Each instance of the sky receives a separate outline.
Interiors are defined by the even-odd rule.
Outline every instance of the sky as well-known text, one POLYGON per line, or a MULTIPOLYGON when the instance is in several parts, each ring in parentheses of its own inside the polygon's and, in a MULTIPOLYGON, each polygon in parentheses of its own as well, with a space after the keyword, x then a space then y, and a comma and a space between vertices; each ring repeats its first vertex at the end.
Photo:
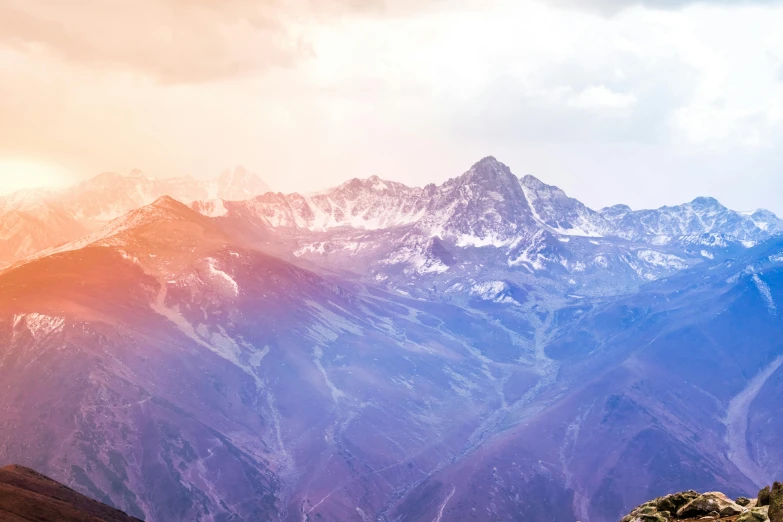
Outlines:
POLYGON ((711 195, 738 211, 765 207, 783 215, 783 1, 589 0, 171 0, 0 0, 0 193, 31 186, 62 186, 105 171, 126 172, 137 168, 151 176, 213 177, 237 163, 260 175, 273 190, 311 192, 349 179, 374 175, 414 185, 439 182, 462 173, 483 156, 494 155, 519 176, 532 174, 596 208, 621 202, 645 209, 711 195))

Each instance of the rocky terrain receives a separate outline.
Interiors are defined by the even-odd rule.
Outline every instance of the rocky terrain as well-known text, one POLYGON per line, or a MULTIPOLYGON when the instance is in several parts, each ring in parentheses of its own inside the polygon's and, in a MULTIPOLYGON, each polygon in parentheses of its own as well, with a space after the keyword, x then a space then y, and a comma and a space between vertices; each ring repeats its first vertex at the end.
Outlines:
POLYGON ((757 498, 740 497, 733 501, 723 493, 717 492, 698 493, 692 490, 663 496, 638 506, 628 515, 622 518, 621 522, 661 522, 707 520, 721 520, 729 522, 783 522, 783 484, 776 482, 771 488, 767 486, 759 492, 757 498))
POLYGON ((44 522, 140 522, 139 520, 89 498, 43 475, 22 466, 10 465, 0 469, 0 522, 23 522, 27 521, 44 522))

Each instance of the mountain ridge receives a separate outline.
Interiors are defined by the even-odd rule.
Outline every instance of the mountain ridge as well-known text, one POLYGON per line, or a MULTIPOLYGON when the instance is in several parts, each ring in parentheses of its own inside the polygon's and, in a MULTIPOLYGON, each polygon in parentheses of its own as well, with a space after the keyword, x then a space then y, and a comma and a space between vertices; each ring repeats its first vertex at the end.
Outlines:
POLYGON ((9 265, 47 249, 75 240, 100 228, 108 222, 146 205, 153 203, 157 198, 168 195, 185 203, 212 198, 222 198, 228 201, 249 198, 257 194, 267 192, 268 188, 257 176, 240 167, 226 170, 213 180, 197 180, 190 178, 174 178, 158 179, 147 176, 140 171, 134 170, 127 174, 103 173, 70 187, 57 191, 50 191, 38 189, 20 191, 0 197, 0 264, 9 265))
MULTIPOLYGON (((712 199, 702 198, 690 203, 648 211, 633 211, 626 205, 595 211, 559 189, 528 175, 518 179, 506 165, 489 156, 475 163, 468 171, 441 184, 415 188, 373 177, 365 180, 354 179, 326 191, 312 195, 269 193, 243 202, 195 202, 191 207, 222 222, 227 228, 242 229, 259 240, 257 244, 293 261, 350 270, 379 281, 399 281, 402 274, 419 280, 398 284, 398 290, 426 297, 423 288, 449 286, 464 296, 478 290, 457 288, 479 271, 517 274, 515 284, 526 283, 523 272, 558 284, 560 293, 589 292, 607 294, 622 292, 694 264, 708 262, 739 252, 783 230, 783 222, 772 214, 757 214, 767 219, 759 225, 753 218, 728 209, 712 199)), ((500 287, 499 280, 475 281, 478 286, 500 287)))

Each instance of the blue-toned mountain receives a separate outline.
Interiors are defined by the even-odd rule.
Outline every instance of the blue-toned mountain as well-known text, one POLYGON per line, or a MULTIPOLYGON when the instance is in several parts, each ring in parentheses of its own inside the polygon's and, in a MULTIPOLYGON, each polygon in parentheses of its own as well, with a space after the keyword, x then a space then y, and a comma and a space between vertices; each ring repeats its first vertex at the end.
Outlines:
POLYGON ((560 190, 528 175, 519 180, 507 166, 490 156, 476 163, 467 172, 438 186, 432 184, 420 189, 378 179, 353 180, 334 189, 312 196, 269 194, 243 202, 198 202, 192 206, 260 245, 295 262, 356 274, 368 280, 385 283, 395 290, 420 297, 444 296, 461 302, 476 295, 476 287, 506 281, 522 286, 537 286, 557 295, 614 295, 631 291, 643 284, 692 266, 742 251, 782 230, 780 220, 766 210, 747 215, 726 209, 714 200, 703 198, 686 205, 636 212, 621 206, 595 211, 560 190))

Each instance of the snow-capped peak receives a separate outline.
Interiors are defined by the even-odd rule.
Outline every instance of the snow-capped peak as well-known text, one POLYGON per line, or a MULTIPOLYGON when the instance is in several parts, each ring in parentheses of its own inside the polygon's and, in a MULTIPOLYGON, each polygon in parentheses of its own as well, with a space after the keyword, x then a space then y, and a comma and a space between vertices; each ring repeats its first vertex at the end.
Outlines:
POLYGON ((229 201, 235 201, 246 200, 259 195, 269 192, 269 187, 255 174, 249 171, 242 166, 237 166, 233 169, 226 169, 212 185, 214 189, 210 195, 212 199, 221 199, 229 201))
MULTIPOLYGON (((464 174, 437 185, 415 188, 374 176, 365 179, 353 178, 332 189, 306 196, 298 194, 267 194, 243 205, 271 227, 291 227, 319 231, 342 227, 369 230, 415 225, 422 233, 431 237, 452 237, 464 245, 508 244, 525 231, 544 230, 559 236, 616 237, 659 244, 671 242, 674 238, 717 232, 749 241, 756 241, 776 230, 783 230, 783 222, 770 212, 758 211, 751 216, 743 216, 726 208, 713 198, 701 197, 682 205, 651 210, 633 211, 628 206, 620 205, 594 211, 556 186, 550 185, 531 175, 518 179, 507 166, 490 155, 473 164, 464 174)), ((194 206, 207 215, 225 215, 227 211, 212 204, 194 206)))

